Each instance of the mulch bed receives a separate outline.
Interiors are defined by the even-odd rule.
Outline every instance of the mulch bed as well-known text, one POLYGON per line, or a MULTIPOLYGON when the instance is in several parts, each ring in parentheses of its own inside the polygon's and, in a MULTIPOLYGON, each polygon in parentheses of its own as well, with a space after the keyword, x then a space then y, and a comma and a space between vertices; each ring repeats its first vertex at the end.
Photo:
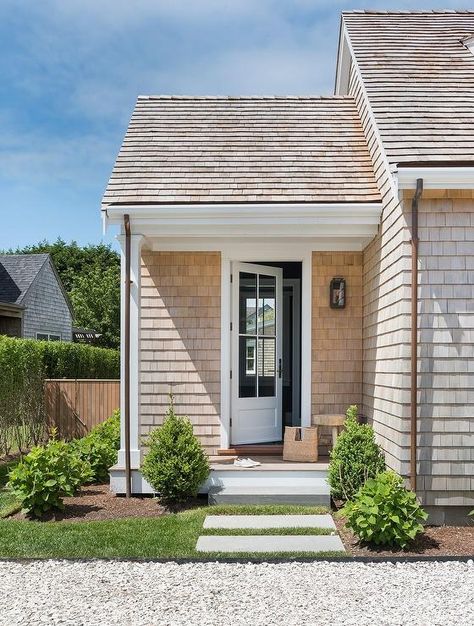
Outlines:
MULTIPOLYGON (((160 504, 159 500, 151 497, 133 497, 129 499, 115 496, 110 490, 109 485, 94 485, 83 487, 75 497, 64 497, 65 510, 52 513, 45 515, 41 521, 84 521, 113 520, 127 518, 146 518, 159 517, 169 511, 160 504)), ((25 520, 26 516, 20 512, 8 518, 12 519, 25 520)))
POLYGON ((422 534, 418 536, 414 543, 404 550, 372 547, 359 544, 357 537, 348 529, 344 527, 344 520, 336 516, 335 521, 337 528, 346 549, 353 556, 378 556, 382 557, 405 556, 470 556, 474 555, 474 526, 459 527, 447 526, 434 527, 429 525, 422 534))

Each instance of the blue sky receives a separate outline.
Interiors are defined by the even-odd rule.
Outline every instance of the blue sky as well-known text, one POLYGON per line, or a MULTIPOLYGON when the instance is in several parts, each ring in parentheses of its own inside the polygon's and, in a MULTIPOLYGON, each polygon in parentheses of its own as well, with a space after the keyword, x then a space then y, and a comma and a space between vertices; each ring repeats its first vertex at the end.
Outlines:
MULTIPOLYGON (((435 8, 472 8, 472 1, 412 2, 313 0, 40 0, 0 0, 0 248, 21 246, 44 239, 75 239, 81 243, 99 242, 102 238, 99 210, 100 200, 138 94, 332 94, 340 10, 354 8, 392 9, 435 8)), ((104 239, 112 242, 113 233, 104 239)))

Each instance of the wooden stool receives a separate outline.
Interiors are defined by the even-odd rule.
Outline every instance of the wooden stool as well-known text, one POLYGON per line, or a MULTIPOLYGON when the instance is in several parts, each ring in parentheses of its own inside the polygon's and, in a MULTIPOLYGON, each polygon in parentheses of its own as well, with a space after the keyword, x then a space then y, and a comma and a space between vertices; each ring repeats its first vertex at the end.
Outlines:
POLYGON ((330 427, 332 431, 332 442, 333 448, 340 430, 343 426, 347 416, 341 414, 337 415, 331 414, 333 415, 318 414, 320 415, 312 415, 312 424, 315 426, 321 426, 330 427))

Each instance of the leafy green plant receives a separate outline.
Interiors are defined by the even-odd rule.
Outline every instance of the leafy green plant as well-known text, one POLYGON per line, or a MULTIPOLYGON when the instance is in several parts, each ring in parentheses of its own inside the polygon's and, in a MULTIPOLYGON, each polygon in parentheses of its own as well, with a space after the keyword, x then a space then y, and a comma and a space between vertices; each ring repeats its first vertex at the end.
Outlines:
POLYGON ((120 446, 120 412, 117 408, 110 417, 90 430, 89 436, 96 437, 101 441, 110 445, 115 450, 119 450, 120 446))
POLYGON ((382 449, 376 444, 372 426, 365 424, 359 424, 357 420, 358 410, 356 405, 348 407, 347 418, 344 429, 338 437, 335 445, 330 454, 330 460, 328 480, 333 498, 337 499, 348 500, 352 499, 362 485, 369 479, 374 477, 385 470, 385 463, 382 449))
POLYGON ((81 459, 70 445, 56 439, 53 432, 53 437, 46 446, 33 448, 10 473, 7 487, 22 505, 23 512, 39 517, 51 509, 63 509, 63 496, 73 496, 81 485, 90 480, 91 472, 89 464, 81 459))
POLYGON ((92 429, 86 437, 72 441, 70 444, 81 459, 89 464, 91 468, 90 482, 103 482, 107 481, 109 468, 117 462, 117 452, 120 446, 120 412, 116 410, 112 416, 92 429))
POLYGON ((347 517, 346 524, 362 541, 377 545, 394 546, 404 549, 423 529, 422 522, 428 518, 427 514, 420 506, 415 493, 405 488, 402 477, 391 471, 385 471, 370 479, 360 488, 353 501, 347 503, 341 512, 347 517))
POLYGON ((183 501, 196 495, 200 486, 206 479, 210 470, 208 458, 199 441, 194 435, 192 425, 187 417, 180 417, 175 414, 172 396, 170 396, 170 405, 166 417, 162 426, 152 431, 145 443, 149 448, 142 467, 142 473, 152 487, 165 501, 174 502, 183 501))

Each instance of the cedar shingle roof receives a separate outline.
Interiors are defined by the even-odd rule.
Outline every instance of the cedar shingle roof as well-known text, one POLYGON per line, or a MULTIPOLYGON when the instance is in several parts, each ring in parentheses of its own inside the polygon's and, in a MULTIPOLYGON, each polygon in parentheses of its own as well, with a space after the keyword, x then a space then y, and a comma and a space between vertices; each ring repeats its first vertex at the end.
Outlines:
POLYGON ((474 54, 460 41, 474 33, 474 11, 433 11, 385 12, 343 12, 343 18, 387 155, 391 163, 445 161, 474 161, 474 54))
POLYGON ((368 150, 354 102, 351 97, 157 97, 139 97, 103 199, 103 205, 130 203, 269 202, 362 202, 380 201, 368 150))
POLYGON ((14 254, 0 255, 0 301, 12 304, 20 304, 34 280, 49 257, 49 255, 44 253, 38 254, 30 254, 16 255, 14 254))

